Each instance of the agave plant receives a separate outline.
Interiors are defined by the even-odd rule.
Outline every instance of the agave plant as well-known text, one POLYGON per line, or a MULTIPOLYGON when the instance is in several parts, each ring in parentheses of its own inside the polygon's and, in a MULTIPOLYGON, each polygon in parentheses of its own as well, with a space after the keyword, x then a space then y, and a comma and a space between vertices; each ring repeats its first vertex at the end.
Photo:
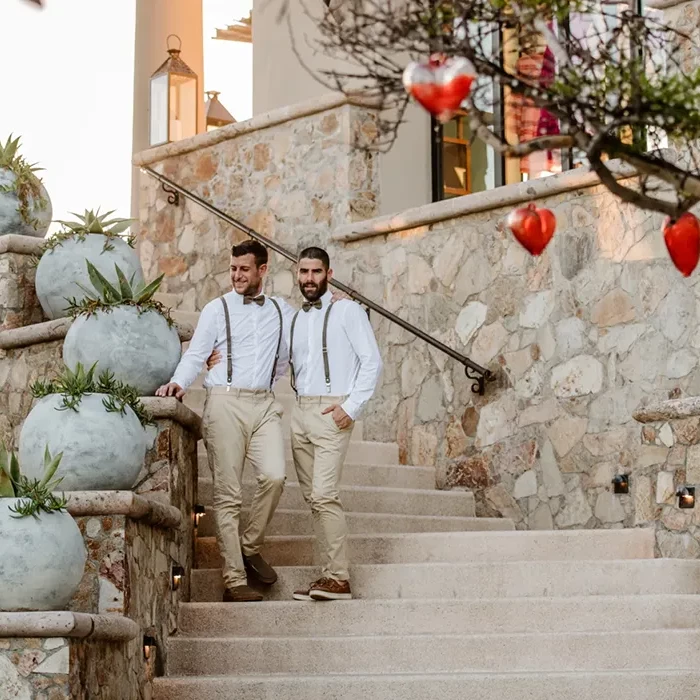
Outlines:
POLYGON ((34 174, 43 169, 34 164, 29 164, 19 152, 20 142, 20 137, 13 139, 11 134, 5 144, 0 141, 0 169, 6 169, 13 173, 15 177, 13 184, 0 185, 0 192, 14 192, 17 196, 19 203, 19 211, 22 221, 36 230, 40 221, 32 215, 33 211, 46 209, 48 202, 42 195, 42 189, 41 180, 34 174))
POLYGON ((44 470, 41 479, 29 479, 21 474, 19 462, 15 453, 7 450, 4 443, 0 441, 0 498, 19 498, 17 504, 9 509, 17 517, 36 516, 42 511, 48 513, 64 510, 67 503, 65 497, 58 497, 53 494, 63 479, 54 477, 64 453, 52 456, 47 445, 44 454, 44 470))
POLYGON ((152 420, 135 389, 115 379, 112 372, 105 370, 95 377, 96 363, 87 369, 79 362, 73 372, 69 367, 64 367, 63 371, 56 379, 46 382, 38 380, 31 385, 30 390, 34 398, 42 398, 54 394, 61 394, 63 399, 59 410, 77 410, 83 396, 90 394, 104 394, 103 405, 106 411, 125 414, 127 406, 131 408, 143 426, 151 424, 152 420))
POLYGON ((165 317, 171 327, 173 322, 169 312, 164 305, 153 298, 161 285, 164 275, 162 275, 148 285, 134 286, 134 275, 129 280, 119 266, 115 264, 115 269, 118 283, 115 287, 90 261, 86 260, 89 277, 93 287, 91 291, 78 282, 78 285, 87 296, 79 301, 73 298, 68 301, 68 309, 71 316, 85 315, 89 316, 100 310, 107 311, 116 306, 127 305, 137 307, 140 311, 153 310, 165 317))
POLYGON ((63 227, 62 231, 48 239, 44 247, 44 251, 54 249, 65 241, 74 238, 84 241, 87 235, 96 234, 105 236, 104 250, 112 250, 113 246, 110 240, 118 237, 126 242, 130 247, 134 247, 135 240, 133 236, 121 236, 136 219, 110 218, 116 210, 112 210, 100 215, 100 209, 95 210, 86 210, 81 214, 70 212, 72 216, 76 217, 77 221, 56 220, 63 227))

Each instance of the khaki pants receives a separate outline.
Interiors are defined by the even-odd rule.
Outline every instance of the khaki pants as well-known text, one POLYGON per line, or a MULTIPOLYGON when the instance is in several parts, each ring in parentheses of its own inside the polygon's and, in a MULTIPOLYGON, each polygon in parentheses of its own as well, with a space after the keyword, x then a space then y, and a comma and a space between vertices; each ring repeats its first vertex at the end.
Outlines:
POLYGON ((223 575, 225 585, 229 588, 247 583, 242 554, 249 556, 258 552, 264 541, 265 530, 278 504, 285 481, 285 457, 281 422, 282 408, 275 400, 272 392, 261 390, 256 391, 221 387, 208 388, 202 419, 203 435, 207 449, 209 465, 213 476, 213 503, 218 542, 224 562, 223 575), (239 536, 239 524, 242 500, 242 472, 247 458, 256 472, 257 486, 245 531, 239 536))
POLYGON ((322 415, 323 410, 333 404, 341 404, 346 397, 298 397, 291 418, 291 439, 295 467, 303 497, 311 508, 317 544, 321 558, 322 576, 344 581, 349 579, 347 547, 347 527, 344 513, 340 499, 339 488, 343 465, 352 433, 352 426, 340 431, 330 414, 322 415))

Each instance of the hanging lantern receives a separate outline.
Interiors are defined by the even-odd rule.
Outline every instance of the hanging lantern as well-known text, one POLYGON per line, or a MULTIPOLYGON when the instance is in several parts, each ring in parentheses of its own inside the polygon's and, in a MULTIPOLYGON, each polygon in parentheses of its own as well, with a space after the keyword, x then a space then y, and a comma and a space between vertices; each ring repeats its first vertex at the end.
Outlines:
POLYGON ((169 57, 152 75, 150 81, 150 145, 154 146, 176 141, 196 135, 197 131, 199 87, 197 74, 180 58, 181 41, 177 35, 168 35, 168 51, 169 57), (169 47, 170 38, 178 39, 179 45, 177 49, 169 47))
POLYGON ((543 252, 553 236, 556 226, 556 217, 550 210, 538 208, 532 203, 527 206, 513 210, 508 216, 506 224, 518 241, 533 255, 538 256, 543 252))
POLYGON ((205 105, 206 123, 207 131, 211 131, 218 128, 231 124, 236 123, 235 119, 228 111, 218 99, 219 92, 215 91, 206 91, 207 99, 205 105))

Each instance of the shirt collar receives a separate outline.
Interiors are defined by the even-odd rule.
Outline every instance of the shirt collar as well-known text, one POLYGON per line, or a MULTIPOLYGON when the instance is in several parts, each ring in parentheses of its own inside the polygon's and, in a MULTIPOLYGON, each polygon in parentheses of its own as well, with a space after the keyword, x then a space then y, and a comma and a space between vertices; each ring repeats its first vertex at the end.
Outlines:
MULTIPOLYGON (((225 295, 228 302, 229 298, 234 304, 243 305, 244 295, 239 294, 234 290, 230 290, 232 291, 225 295)), ((264 295, 264 290, 261 289, 260 293, 254 296, 264 295)))
POLYGON ((330 305, 332 297, 332 290, 328 289, 321 298, 323 308, 325 308, 330 305))

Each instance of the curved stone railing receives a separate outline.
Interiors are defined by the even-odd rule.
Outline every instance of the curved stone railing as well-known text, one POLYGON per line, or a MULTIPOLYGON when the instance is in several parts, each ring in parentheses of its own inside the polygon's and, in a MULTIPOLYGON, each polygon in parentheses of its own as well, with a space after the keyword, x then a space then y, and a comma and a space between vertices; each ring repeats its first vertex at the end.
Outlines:
POLYGON ((15 637, 40 638, 63 637, 77 639, 86 639, 118 642, 129 641, 136 638, 140 631, 138 624, 129 618, 117 615, 104 615, 63 611, 51 611, 49 612, 0 612, 0 638, 15 637))

